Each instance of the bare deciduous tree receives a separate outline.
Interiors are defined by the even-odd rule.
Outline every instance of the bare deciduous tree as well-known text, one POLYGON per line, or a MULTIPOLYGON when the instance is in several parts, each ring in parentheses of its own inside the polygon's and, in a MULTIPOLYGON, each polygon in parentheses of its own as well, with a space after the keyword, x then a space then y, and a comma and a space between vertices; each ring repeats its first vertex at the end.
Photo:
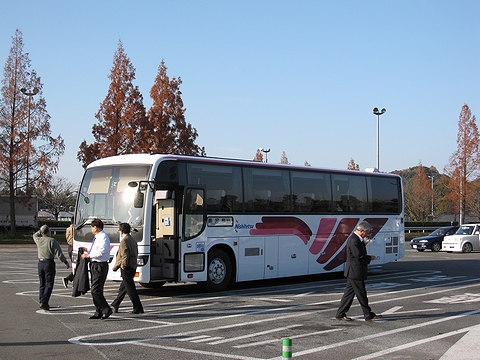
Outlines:
POLYGON ((148 133, 144 131, 148 126, 145 108, 143 104, 143 98, 137 86, 132 85, 135 78, 135 69, 125 52, 121 40, 114 55, 113 67, 109 76, 111 81, 107 95, 101 105, 99 110, 95 116, 99 122, 92 127, 92 132, 95 142, 89 145, 85 140, 81 143, 77 157, 83 164, 84 168, 94 160, 104 157, 130 153, 147 152, 146 143, 148 133))
POLYGON ((356 170, 358 171, 360 169, 358 164, 356 164, 353 158, 351 158, 348 164, 347 169, 350 170, 356 170))
POLYGON ((479 131, 476 122, 476 117, 472 115, 468 105, 463 104, 458 123, 457 148, 454 153, 450 156, 449 163, 444 170, 446 174, 450 176, 450 180, 448 195, 452 200, 458 202, 459 206, 459 220, 460 224, 464 223, 467 206, 471 196, 470 187, 470 182, 477 179, 480 165, 479 131))
POLYGON ((283 151, 281 155, 280 164, 289 164, 288 158, 287 157, 285 151, 283 151))
POLYGON ((259 162, 263 162, 263 155, 261 151, 259 150, 261 149, 257 149, 255 156, 253 160, 254 161, 259 162))
POLYGON ((430 213, 432 195, 433 195, 427 175, 424 168, 420 162, 413 178, 405 181, 405 210, 407 215, 414 221, 425 221, 430 213))
POLYGON ((63 177, 54 176, 49 183, 42 187, 36 189, 36 194, 41 200, 43 206, 52 212, 56 220, 58 220, 58 216, 61 211, 75 205, 75 194, 78 186, 63 177))
POLYGON ((60 158, 65 149, 64 141, 60 135, 52 137, 50 126, 50 116, 47 111, 45 98, 42 91, 43 85, 36 73, 31 67, 29 54, 23 52, 23 37, 21 31, 17 29, 12 39, 12 46, 4 68, 4 76, 2 80, 0 106, 0 181, 10 196, 10 212, 11 222, 10 235, 16 235, 15 219, 15 201, 21 198, 15 198, 15 194, 28 194, 24 199, 28 199, 35 187, 45 184, 53 173, 57 170, 60 158))
POLYGON ((200 149, 195 143, 198 134, 195 128, 185 120, 185 110, 181 95, 180 86, 182 82, 180 78, 174 78, 170 79, 167 74, 167 67, 162 59, 154 84, 151 89, 150 93, 153 103, 148 112, 149 126, 146 130, 149 135, 148 137, 149 151, 153 152, 192 155, 205 155, 205 148, 200 149))

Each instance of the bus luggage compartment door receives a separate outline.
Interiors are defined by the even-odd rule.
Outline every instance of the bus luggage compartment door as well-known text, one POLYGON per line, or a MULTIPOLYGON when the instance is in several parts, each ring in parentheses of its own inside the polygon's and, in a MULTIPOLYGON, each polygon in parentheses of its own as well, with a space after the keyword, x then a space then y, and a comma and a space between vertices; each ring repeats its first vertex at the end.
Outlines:
POLYGON ((156 223, 156 237, 159 238, 166 236, 174 236, 174 199, 163 199, 157 200, 156 207, 156 212, 157 216, 156 223))

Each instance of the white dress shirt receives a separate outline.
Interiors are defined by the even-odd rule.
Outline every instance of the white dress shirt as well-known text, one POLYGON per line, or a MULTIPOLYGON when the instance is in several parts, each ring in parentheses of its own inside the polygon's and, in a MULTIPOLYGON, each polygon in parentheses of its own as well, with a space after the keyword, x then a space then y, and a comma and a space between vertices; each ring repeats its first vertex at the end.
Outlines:
POLYGON ((108 262, 110 258, 110 240, 107 234, 103 230, 97 234, 93 239, 91 248, 89 254, 91 261, 96 262, 108 262))

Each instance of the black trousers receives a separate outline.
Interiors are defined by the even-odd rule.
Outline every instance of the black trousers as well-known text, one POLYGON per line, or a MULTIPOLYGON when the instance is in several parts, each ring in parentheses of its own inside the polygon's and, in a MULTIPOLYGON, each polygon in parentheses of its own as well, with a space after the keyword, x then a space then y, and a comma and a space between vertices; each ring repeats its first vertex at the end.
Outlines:
POLYGON ((100 315, 102 314, 106 314, 109 308, 110 308, 104 296, 104 287, 107 276, 108 270, 108 262, 90 262, 91 282, 91 292, 94 304, 96 308, 96 313, 100 315))
POLYGON ((121 269, 122 281, 120 285, 117 297, 111 304, 113 307, 118 308, 123 300, 127 293, 133 305, 133 311, 139 312, 143 312, 143 307, 135 287, 134 278, 135 273, 136 269, 128 267, 125 269, 121 269))
POLYGON ((366 319, 372 316, 371 308, 369 307, 368 302, 367 294, 364 280, 358 280, 347 278, 347 284, 338 309, 335 317, 342 317, 346 315, 351 306, 353 302, 354 297, 356 296, 360 304, 365 319, 366 319))
POLYGON ((55 276, 56 272, 56 267, 55 262, 52 258, 52 260, 38 260, 38 274, 40 283, 39 290, 39 300, 40 304, 49 305, 49 300, 51 296, 53 289, 55 276))

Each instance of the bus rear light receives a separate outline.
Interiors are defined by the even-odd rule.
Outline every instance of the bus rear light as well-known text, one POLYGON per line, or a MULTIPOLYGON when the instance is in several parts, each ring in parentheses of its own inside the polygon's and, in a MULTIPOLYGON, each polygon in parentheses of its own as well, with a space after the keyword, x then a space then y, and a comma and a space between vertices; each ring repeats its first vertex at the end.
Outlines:
POLYGON ((205 254, 203 253, 187 253, 184 257, 184 271, 187 272, 200 272, 204 270, 204 264, 205 254))
POLYGON ((137 259, 137 266, 145 266, 147 264, 149 256, 147 255, 142 255, 144 256, 139 256, 137 259))
POLYGON ((188 274, 187 277, 189 279, 193 279, 194 278, 194 274, 188 274))
POLYGON ((140 277, 140 273, 139 272, 135 272, 135 273, 134 277, 136 278, 140 277))

